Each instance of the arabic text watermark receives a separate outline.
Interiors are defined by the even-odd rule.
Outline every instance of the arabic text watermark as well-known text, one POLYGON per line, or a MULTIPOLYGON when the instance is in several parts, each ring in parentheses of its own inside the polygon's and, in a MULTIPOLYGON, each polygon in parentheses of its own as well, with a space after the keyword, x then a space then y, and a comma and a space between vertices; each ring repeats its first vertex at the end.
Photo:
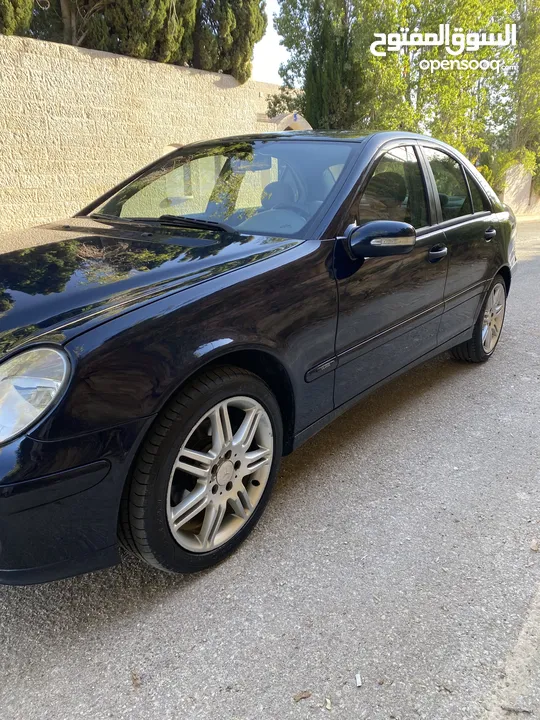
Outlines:
MULTIPOLYGON (((370 52, 377 57, 386 57, 388 52, 401 52, 402 48, 413 47, 442 47, 446 53, 456 58, 464 53, 473 53, 485 47, 490 47, 497 49, 516 45, 516 24, 506 24, 504 33, 464 32, 463 28, 457 27, 451 32, 450 24, 439 24, 438 32, 428 32, 424 33, 416 31, 409 33, 409 28, 400 28, 400 32, 394 33, 374 33, 375 40, 370 45, 370 52)), ((488 60, 462 59, 454 60, 422 59, 419 63, 420 69, 425 70, 430 69, 432 73, 437 70, 479 70, 494 70, 498 73, 503 65, 501 60, 497 59, 488 60)))
POLYGON ((498 74, 503 66, 502 60, 469 60, 465 59, 453 60, 430 60, 424 59, 419 62, 418 67, 422 70, 428 70, 432 73, 439 70, 477 70, 479 69, 484 71, 489 70, 495 70, 498 74))

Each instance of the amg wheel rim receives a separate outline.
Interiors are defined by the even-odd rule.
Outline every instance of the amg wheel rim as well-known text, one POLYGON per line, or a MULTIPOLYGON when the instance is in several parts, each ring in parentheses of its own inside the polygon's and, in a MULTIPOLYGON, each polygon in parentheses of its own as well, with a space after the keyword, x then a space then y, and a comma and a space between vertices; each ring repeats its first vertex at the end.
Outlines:
POLYGON ((270 419, 264 408, 253 398, 236 396, 218 403, 200 419, 190 432, 177 456, 170 476, 167 498, 167 513, 170 530, 177 543, 185 549, 195 553, 209 552, 222 545, 236 535, 252 515, 262 496, 270 473, 273 455, 273 434, 270 419))
POLYGON ((504 287, 498 282, 491 291, 484 312, 482 328, 482 343, 484 351, 489 354, 494 350, 500 336, 504 319, 506 295, 504 287))

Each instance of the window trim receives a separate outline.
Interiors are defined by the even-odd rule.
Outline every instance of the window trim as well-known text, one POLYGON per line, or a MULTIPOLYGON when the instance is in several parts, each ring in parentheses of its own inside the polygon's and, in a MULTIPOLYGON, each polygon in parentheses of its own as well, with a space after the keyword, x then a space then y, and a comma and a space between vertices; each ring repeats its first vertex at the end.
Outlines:
POLYGON ((475 215, 472 197, 466 171, 461 161, 452 153, 447 151, 447 149, 433 143, 421 143, 422 152, 424 148, 432 149, 446 155, 456 162, 461 171, 462 176, 467 192, 470 205, 472 212, 445 220, 443 218, 442 208, 440 203, 439 194, 435 178, 426 154, 422 153, 425 159, 427 169, 430 176, 434 192, 434 198, 438 221, 437 226, 446 227, 453 224, 458 224, 471 218, 475 215))
POLYGON ((433 201, 437 217, 437 222, 431 227, 439 227, 442 229, 468 222, 472 219, 490 215, 494 212, 491 201, 465 165, 452 148, 440 145, 436 142, 432 142, 421 140, 418 143, 418 149, 423 157, 433 193, 433 201), (425 153, 423 152, 424 148, 430 148, 446 154, 452 158, 460 167, 464 176, 469 195, 470 205, 473 212, 468 214, 446 220, 442 220, 442 210, 440 203, 435 179, 425 153), (470 191, 469 176, 474 182, 489 206, 489 210, 485 210, 474 212, 474 205, 470 191))

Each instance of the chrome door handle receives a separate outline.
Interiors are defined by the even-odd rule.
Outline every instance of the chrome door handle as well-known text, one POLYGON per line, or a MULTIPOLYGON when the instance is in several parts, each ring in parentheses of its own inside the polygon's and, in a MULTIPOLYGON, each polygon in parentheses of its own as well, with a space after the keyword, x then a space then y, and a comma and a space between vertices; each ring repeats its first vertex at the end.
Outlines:
POLYGON ((485 230, 484 237, 487 242, 491 241, 496 235, 496 229, 492 227, 491 227, 485 230))
POLYGON ((439 244, 434 246, 429 250, 428 255, 428 260, 431 264, 437 262, 443 258, 447 255, 448 251, 447 246, 439 244))

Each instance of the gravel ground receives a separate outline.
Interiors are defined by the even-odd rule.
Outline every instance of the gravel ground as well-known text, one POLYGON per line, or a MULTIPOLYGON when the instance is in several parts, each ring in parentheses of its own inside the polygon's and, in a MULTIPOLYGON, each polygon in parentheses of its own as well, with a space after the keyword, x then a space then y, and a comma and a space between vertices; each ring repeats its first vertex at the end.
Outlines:
POLYGON ((466 366, 444 355, 411 372, 371 396, 284 461, 278 485, 262 522, 241 549, 222 566, 196 576, 174 578, 154 571, 129 558, 118 568, 44 586, 21 588, 0 587, 0 714, 2 719, 49 720, 89 718, 249 720, 306 719, 324 716, 354 720, 412 719, 443 720, 540 717, 540 553, 531 549, 531 542, 540 536, 540 440, 540 220, 520 222, 520 270, 512 288, 503 338, 493 359, 484 366, 466 366))

